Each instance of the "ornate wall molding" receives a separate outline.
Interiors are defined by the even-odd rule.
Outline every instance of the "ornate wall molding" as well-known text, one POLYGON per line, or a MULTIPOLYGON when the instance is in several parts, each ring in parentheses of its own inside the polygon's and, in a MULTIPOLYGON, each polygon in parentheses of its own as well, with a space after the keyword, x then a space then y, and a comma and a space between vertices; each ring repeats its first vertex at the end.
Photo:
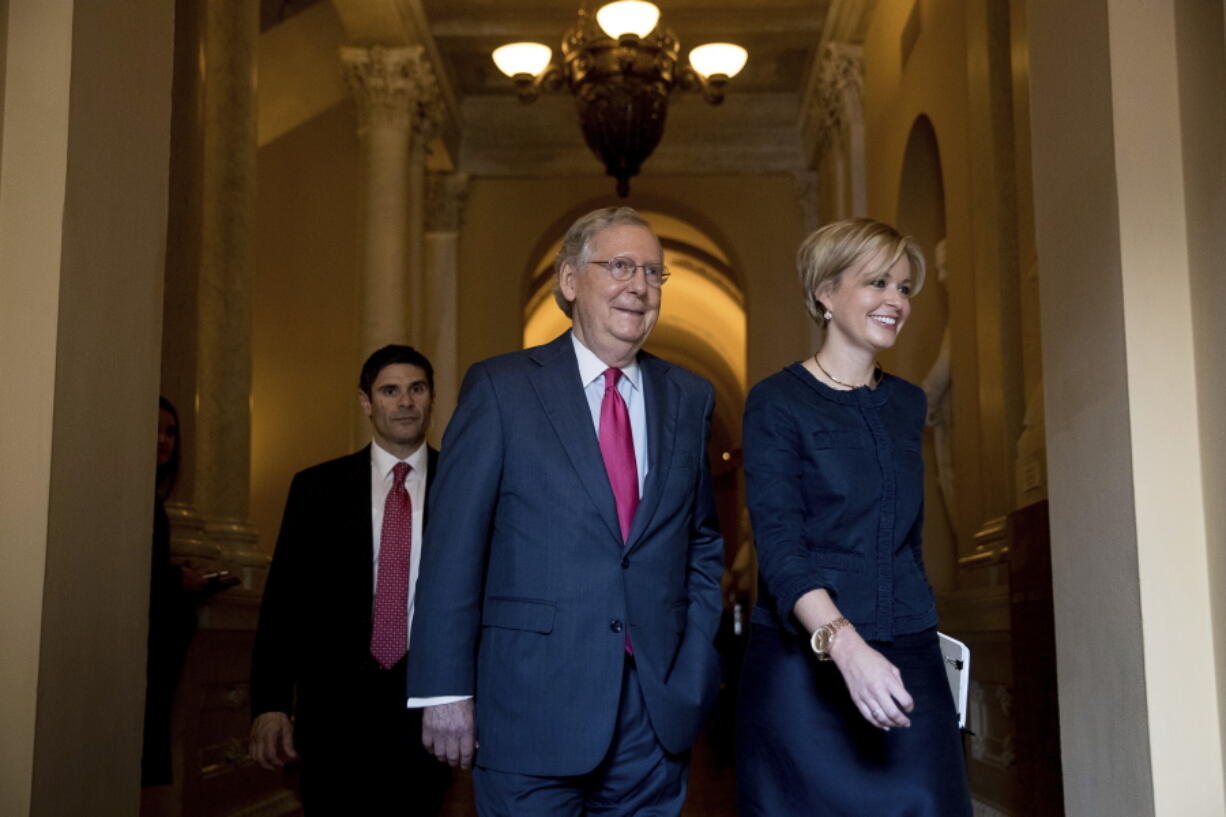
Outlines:
POLYGON ((972 798, 973 813, 974 817, 1010 817, 1010 815, 983 801, 976 798, 972 798))
POLYGON ((444 114, 438 81, 421 45, 391 47, 377 46, 342 46, 340 52, 346 83, 357 102, 359 118, 359 133, 373 127, 393 127, 413 131, 414 135, 432 139, 441 126, 444 114))
POLYGON ((968 725, 973 724, 974 733, 971 739, 971 758, 1001 770, 1010 768, 1017 762, 1013 724, 1012 695, 1006 684, 972 680, 968 706, 969 712, 968 725))
POLYGON ((818 199, 819 187, 819 174, 815 171, 793 171, 792 176, 793 183, 792 189, 801 213, 803 230, 807 234, 816 230, 819 225, 818 199))
POLYGON ((428 173, 427 178, 425 214, 426 218, 426 233, 458 233, 463 223, 463 211, 467 201, 469 176, 463 173, 428 173))
POLYGON ((810 120, 816 125, 816 158, 820 159, 836 140, 837 133, 845 127, 863 125, 862 93, 863 87, 863 68, 862 47, 848 43, 828 42, 823 46, 819 61, 819 71, 817 84, 810 101, 810 120))

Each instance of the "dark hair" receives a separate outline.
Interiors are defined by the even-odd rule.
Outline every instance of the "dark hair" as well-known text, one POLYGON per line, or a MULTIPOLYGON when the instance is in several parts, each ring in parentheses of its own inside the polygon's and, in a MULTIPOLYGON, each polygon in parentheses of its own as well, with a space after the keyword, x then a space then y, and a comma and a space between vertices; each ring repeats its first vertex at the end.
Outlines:
POLYGON ((155 489, 158 496, 165 500, 172 494, 176 483, 180 465, 181 447, 181 432, 179 416, 175 407, 165 396, 159 396, 159 410, 165 410, 174 418, 175 428, 175 439, 171 456, 166 463, 157 465, 156 470, 155 489))
POLYGON ((382 347, 369 356, 362 367, 359 379, 359 387, 369 398, 374 383, 381 371, 387 366, 397 364, 406 364, 419 367, 425 372, 427 383, 432 393, 434 389, 434 371, 431 363, 422 353, 410 346, 393 344, 382 347))

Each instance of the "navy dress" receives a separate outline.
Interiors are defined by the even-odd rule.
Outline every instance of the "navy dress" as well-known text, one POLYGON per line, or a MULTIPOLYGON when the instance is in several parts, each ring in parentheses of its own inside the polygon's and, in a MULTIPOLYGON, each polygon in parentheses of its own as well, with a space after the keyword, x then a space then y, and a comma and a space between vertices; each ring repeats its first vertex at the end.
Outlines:
POLYGON ((759 594, 738 697, 738 804, 741 817, 828 815, 876 817, 957 817, 971 814, 960 737, 937 640, 935 602, 923 568, 921 544, 923 501, 922 431, 927 402, 921 389, 887 374, 874 389, 836 390, 823 385, 797 362, 756 385, 749 397, 743 422, 748 501, 759 560, 759 594), (883 731, 867 723, 857 710, 834 662, 818 662, 808 646, 808 634, 791 613, 801 595, 824 587, 861 635, 898 667, 915 704, 910 727, 883 731))

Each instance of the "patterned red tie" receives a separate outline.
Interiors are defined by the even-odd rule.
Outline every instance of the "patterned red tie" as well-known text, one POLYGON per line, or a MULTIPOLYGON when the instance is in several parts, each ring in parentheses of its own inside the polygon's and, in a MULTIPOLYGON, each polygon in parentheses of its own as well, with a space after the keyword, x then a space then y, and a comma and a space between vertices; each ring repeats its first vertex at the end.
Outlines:
POLYGON ((599 443, 605 467, 614 496, 623 541, 627 540, 639 501, 637 468, 631 427, 627 407, 617 388, 617 383, 623 373, 618 369, 610 368, 604 372, 605 388, 601 408, 599 431, 599 443))
POLYGON ((403 657, 407 649, 407 600, 410 569, 412 508, 410 498, 404 483, 411 466, 402 462, 394 465, 392 483, 386 499, 381 534, 371 642, 371 654, 384 669, 389 669, 403 657))

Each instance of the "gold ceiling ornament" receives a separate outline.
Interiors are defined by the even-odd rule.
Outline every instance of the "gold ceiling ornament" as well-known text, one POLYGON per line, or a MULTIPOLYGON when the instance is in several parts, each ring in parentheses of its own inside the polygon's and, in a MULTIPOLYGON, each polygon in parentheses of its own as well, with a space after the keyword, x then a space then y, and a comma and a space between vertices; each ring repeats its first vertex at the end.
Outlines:
POLYGON ((630 178, 636 175, 663 136, 669 95, 673 88, 699 91, 707 102, 716 106, 723 100, 726 83, 744 67, 748 53, 741 46, 729 43, 707 43, 691 50, 687 64, 678 65, 680 42, 670 30, 658 24, 661 11, 652 3, 638 0, 619 0, 600 6, 593 17, 585 6, 579 10, 577 24, 564 35, 561 45, 562 66, 552 62, 552 51, 546 44, 522 42, 503 45, 491 54, 497 67, 514 81, 521 102, 532 103, 542 91, 555 91, 567 86, 576 99, 581 129, 589 147, 605 165, 607 174, 617 179, 618 196, 628 196, 630 178))

